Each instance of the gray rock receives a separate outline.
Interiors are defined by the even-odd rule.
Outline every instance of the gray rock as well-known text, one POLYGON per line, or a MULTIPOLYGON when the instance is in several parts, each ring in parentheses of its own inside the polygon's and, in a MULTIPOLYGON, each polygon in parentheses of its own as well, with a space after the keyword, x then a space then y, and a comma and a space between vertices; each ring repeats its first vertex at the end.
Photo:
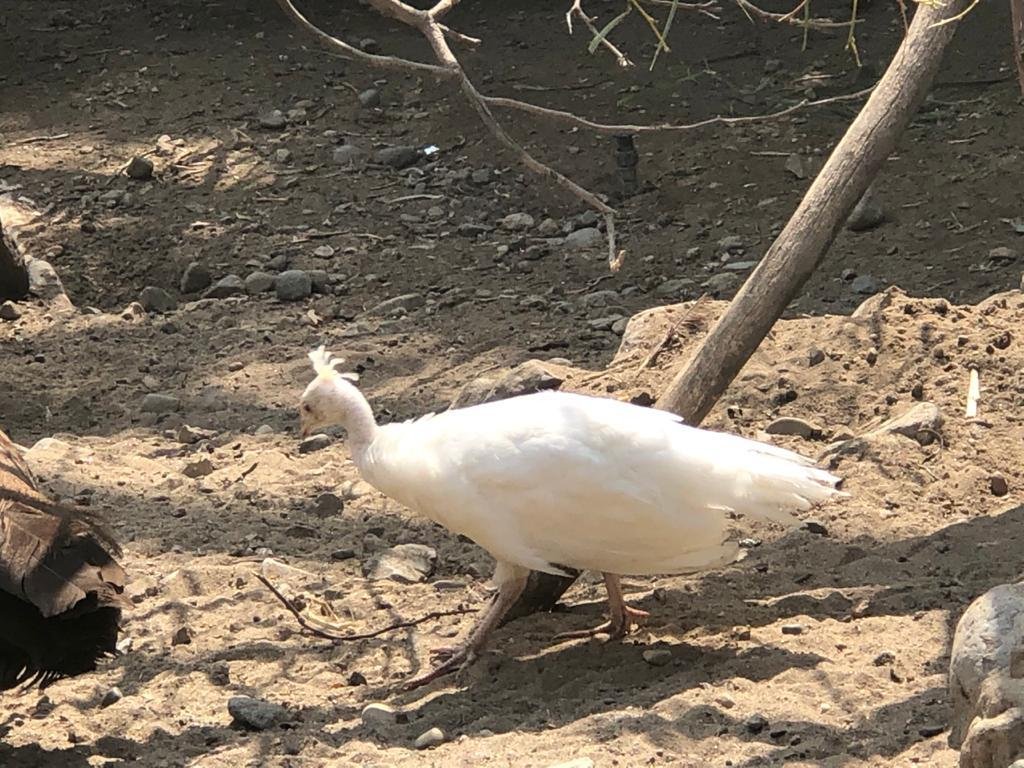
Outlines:
POLYGON ((281 254, 277 254, 271 257, 267 262, 267 268, 276 271, 282 271, 288 268, 289 260, 288 254, 281 254))
POLYGON ((21 317, 20 311, 12 301, 5 301, 0 306, 0 320, 11 321, 15 321, 21 317))
POLYGON ((244 283, 244 289, 247 294, 254 295, 267 292, 273 289, 275 281, 275 277, 268 273, 260 271, 255 271, 246 276, 244 283))
POLYGON ((855 292, 860 294, 869 295, 873 294, 877 292, 877 282, 871 275, 860 275, 853 279, 851 283, 851 289, 855 292))
POLYGON ((280 148, 275 151, 274 157, 276 161, 281 164, 286 164, 291 162, 293 156, 291 151, 286 148, 280 148))
POLYGON ((233 296, 245 294, 245 282, 237 275, 233 274, 229 274, 218 281, 203 293, 204 298, 217 299, 227 298, 233 296))
POLYGON ((190 294, 199 292, 209 286, 212 282, 212 277, 210 272, 206 266, 197 262, 192 262, 186 268, 182 276, 180 283, 180 289, 182 293, 190 294))
POLYGON ((272 130, 280 130, 286 127, 287 120, 284 114, 279 110, 274 110, 260 116, 258 121, 260 126, 265 129, 272 130))
POLYGON ((736 254, 742 253, 745 249, 743 238, 737 235, 730 235, 719 239, 717 245, 719 253, 736 254))
POLYGON ((941 431, 944 419, 938 407, 930 402, 924 401, 916 404, 904 413, 890 419, 864 436, 869 437, 884 434, 899 434, 916 440, 922 445, 930 445, 941 431))
POLYGON ((358 94, 358 99, 362 107, 367 108, 379 107, 381 103, 381 93, 376 89, 371 88, 363 91, 358 94))
POLYGON ((384 727, 397 724, 399 712, 389 705, 384 703, 373 702, 366 705, 361 712, 361 718, 363 723, 372 728, 384 727))
POLYGON ((500 226, 507 231, 516 232, 523 232, 532 229, 535 223, 534 219, 530 214, 523 212, 509 214, 500 220, 500 226))
POLYGON ((100 702, 100 708, 106 708, 116 703, 125 697, 120 689, 115 686, 105 692, 100 702))
POLYGON ((332 161, 336 164, 344 166, 354 166, 361 165, 366 162, 367 154, 363 149, 355 145, 350 144, 346 144, 337 147, 333 150, 332 157, 332 161))
POLYGON ((207 458, 203 458, 186 464, 182 471, 185 476, 194 479, 206 476, 212 473, 215 469, 213 463, 207 458))
POLYGON ((482 403, 487 402, 490 394, 493 390, 497 382, 494 378, 479 377, 465 384, 456 395, 449 407, 452 409, 471 406, 482 403))
POLYGON ((601 290, 586 294, 582 297, 581 302, 585 307, 592 308, 614 306, 622 304, 622 296, 615 290, 601 290))
POLYGON ((318 269, 313 269, 307 271, 311 284, 313 292, 320 293, 327 293, 329 288, 329 276, 326 270, 318 269))
POLYGON ((365 569, 365 575, 372 581, 387 579, 409 584, 423 582, 433 571, 437 556, 436 551, 428 546, 420 544, 401 544, 379 554, 368 563, 365 569))
POLYGON ((670 649, 649 649, 642 652, 642 656, 643 660, 652 666, 664 666, 672 662, 673 655, 670 649))
POLYGON ((415 739, 414 743, 415 749, 428 749, 440 745, 446 741, 446 737, 443 731, 439 728, 433 727, 421 734, 415 739))
POLYGON ((171 645, 174 646, 191 644, 194 638, 194 632, 188 626, 180 626, 173 634, 171 640, 171 645))
POLYGON ((399 310, 410 311, 423 307, 426 302, 425 298, 422 294, 416 293, 410 293, 388 299, 378 304, 369 311, 370 314, 377 314, 386 315, 394 313, 399 310))
POLYGON ((949 694, 953 707, 948 740, 951 747, 961 749, 960 765, 966 768, 995 768, 1008 765, 1024 753, 1024 682, 1021 678, 1021 667, 1024 660, 1024 584, 1004 584, 993 588, 974 601, 963 614, 955 630, 950 661, 949 694))
POLYGON ((312 511, 316 516, 321 518, 339 515, 343 510, 344 502, 337 494, 326 492, 319 495, 316 500, 312 511))
POLYGON ((309 454, 326 448, 330 446, 332 442, 331 438, 325 434, 314 434, 301 441, 298 449, 300 454, 309 454))
POLYGON ((487 401, 498 400, 548 390, 558 389, 565 379, 549 371, 539 360, 529 360, 514 368, 505 375, 501 377, 487 397, 487 401))
POLYGON ((587 324, 591 329, 599 331, 610 331, 616 323, 623 319, 623 315, 618 314, 599 317, 588 319, 587 324))
POLYGON ((146 311, 162 314, 172 311, 177 308, 177 300, 169 293, 164 289, 154 286, 146 286, 140 293, 139 302, 146 311))
POLYGON ((857 232, 873 229, 885 222, 887 218, 886 212, 874 191, 874 184, 863 195, 848 218, 846 225, 847 229, 857 232))
POLYGON ((153 163, 148 158, 141 156, 135 156, 129 163, 125 171, 126 175, 133 179, 142 181, 151 179, 153 177, 154 167, 153 163))
POLYGON ((701 285, 709 292, 717 296, 732 290, 739 284, 740 280, 736 274, 727 272, 722 272, 712 276, 701 285))
POLYGON ((304 299, 310 296, 312 292, 312 280, 307 272, 293 269, 285 271, 278 275, 274 283, 274 287, 277 298, 282 301, 296 301, 304 299))
POLYGON ((538 232, 541 236, 548 237, 553 237, 558 235, 561 228, 557 221, 552 218, 548 217, 542 220, 538 226, 538 232))
POLYGON ((823 362, 826 358, 825 352, 816 347, 811 347, 808 352, 808 363, 809 367, 813 367, 823 362))
POLYGON ((730 262, 724 265, 723 269, 734 272, 741 272, 753 269, 760 263, 756 260, 744 260, 742 261, 730 262))
POLYGON ((659 285, 654 290, 654 294, 661 298, 678 298, 688 293, 695 284, 693 280, 686 278, 677 278, 667 280, 659 285))
POLYGON ((254 730, 263 731, 274 727, 289 720, 289 712, 287 708, 278 704, 246 696, 234 696, 229 699, 227 705, 228 711, 234 722, 242 726, 254 730))
POLYGON ((493 179, 493 173, 488 169, 478 169, 471 172, 470 179, 474 184, 481 185, 485 185, 490 183, 493 179))
POLYGON ((989 259, 994 262, 1000 264, 1007 264, 1017 260, 1020 255, 1012 248, 1004 246, 999 246, 991 249, 988 254, 989 259))
POLYGON ((783 635, 798 635, 803 634, 804 630, 803 625, 797 624, 785 624, 780 628, 783 635))
POLYGON ((376 162, 393 168, 400 171, 417 163, 421 156, 420 152, 414 147, 410 146, 394 146, 380 149, 375 154, 374 158, 376 162))
POLYGON ((158 393, 148 393, 144 397, 140 406, 140 410, 145 413, 163 414, 177 411, 180 407, 180 401, 177 397, 170 395, 158 393))
POLYGON ((71 304, 66 294, 62 281, 53 266, 47 261, 29 256, 25 257, 25 265, 28 275, 29 291, 36 296, 50 302, 61 302, 70 308, 71 304))
POLYGON ((790 417, 777 418, 764 429, 767 434, 798 436, 807 439, 813 439, 821 436, 822 430, 818 427, 808 422, 798 418, 790 417))
POLYGON ((588 227, 576 230, 568 234, 565 238, 563 243, 563 247, 568 250, 580 250, 588 248, 595 247, 604 243, 604 238, 600 230, 595 227, 588 227))

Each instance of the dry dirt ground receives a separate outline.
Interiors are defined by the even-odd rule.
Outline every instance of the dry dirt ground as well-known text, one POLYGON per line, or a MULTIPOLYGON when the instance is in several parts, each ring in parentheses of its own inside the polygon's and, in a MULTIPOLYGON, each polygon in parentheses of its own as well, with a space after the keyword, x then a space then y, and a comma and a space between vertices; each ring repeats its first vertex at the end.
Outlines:
MULTIPOLYGON (((312 573, 352 633, 438 611, 480 606, 490 565, 486 554, 358 486, 342 440, 313 455, 297 454, 295 403, 310 374, 304 351, 322 341, 349 359, 382 420, 443 408, 463 384, 530 358, 552 360, 569 388, 627 398, 657 394, 724 304, 707 301, 689 315, 652 366, 641 365, 683 308, 634 324, 620 353, 622 317, 712 290, 726 299, 790 213, 808 183, 784 168, 790 152, 812 160, 833 145, 856 107, 836 104, 773 122, 639 139, 641 193, 620 203, 625 268, 609 278, 600 248, 571 252, 555 239, 583 213, 500 155, 463 103, 435 85, 329 58, 292 31, 273 3, 5 3, 0 23, 0 187, 30 197, 45 216, 24 242, 56 265, 79 312, 70 316, 22 302, 19 321, 0 321, 0 426, 26 446, 48 489, 105 511, 125 544, 134 607, 125 623, 131 649, 93 675, 0 700, 0 765, 9 768, 104 766, 544 766, 587 757, 597 766, 954 766, 957 757, 945 744, 945 673, 951 628, 966 603, 992 585, 1019 577, 1022 392, 1020 261, 1020 103, 1009 73, 1009 26, 1003 4, 983 4, 966 23, 931 98, 888 163, 877 189, 890 221, 866 233, 844 232, 816 276, 710 417, 707 425, 755 436, 778 416, 797 416, 820 427, 819 438, 770 437, 812 457, 925 399, 941 407, 947 423, 928 446, 898 435, 850 443, 834 460, 851 497, 814 514, 827 533, 760 531, 736 566, 694 577, 626 580, 651 622, 623 643, 553 642, 553 634, 597 621, 604 592, 589 578, 565 596, 566 611, 512 622, 466 679, 398 695, 393 685, 426 662, 428 650, 465 630, 472 616, 454 615, 358 642, 335 644, 306 635, 254 577, 268 554, 312 573), (327 272, 328 291, 291 304, 267 294, 204 300, 178 292, 182 271, 196 260, 217 278, 290 267, 327 272), (362 568, 377 552, 410 541, 437 549, 435 572, 418 585, 365 579, 362 568), (440 148, 408 170, 336 164, 333 151, 344 141, 372 152, 389 144, 440 148), (225 702, 242 693, 287 706, 286 723, 259 733, 233 727, 225 702), (148 284, 168 289, 180 307, 164 315, 121 312, 148 284), (969 366, 981 370, 983 422, 963 418, 969 366), (373 728, 359 714, 372 701, 394 705, 401 723, 373 728), (179 410, 157 417, 139 410, 150 391, 178 397, 179 410), (153 159, 155 179, 133 182, 119 172, 138 153, 153 159), (417 752, 413 740, 432 726, 444 730, 444 744, 417 752), (498 220, 517 211, 534 216, 533 228, 507 232, 498 220), (261 128, 261 115, 301 108, 284 128, 261 128), (908 293, 890 292, 850 319, 867 295, 895 283, 908 293), (641 654, 652 647, 671 650, 669 663, 654 667, 641 654), (316 506, 324 491, 344 498, 341 512, 316 506), (382 105, 361 107, 357 93, 377 87, 382 105), (382 301, 411 294, 397 310, 374 310, 382 301), (124 698, 103 706, 114 686, 124 698)), ((451 24, 486 41, 465 63, 486 90, 612 120, 648 122, 770 112, 804 97, 843 94, 871 81, 844 53, 842 34, 813 34, 802 52, 799 29, 752 25, 729 7, 719 21, 687 15, 676 23, 672 52, 651 75, 644 64, 625 74, 564 31, 559 3, 463 2, 451 24)), ((616 193, 612 141, 517 116, 512 129, 534 151, 598 192, 616 193)), ((309 14, 351 41, 374 37, 385 52, 425 56, 418 40, 352 4, 317 4, 309 14)), ((902 30, 895 7, 871 5, 859 37, 864 62, 880 71, 902 30)), ((653 52, 648 29, 626 23, 617 39, 642 62, 653 52)))

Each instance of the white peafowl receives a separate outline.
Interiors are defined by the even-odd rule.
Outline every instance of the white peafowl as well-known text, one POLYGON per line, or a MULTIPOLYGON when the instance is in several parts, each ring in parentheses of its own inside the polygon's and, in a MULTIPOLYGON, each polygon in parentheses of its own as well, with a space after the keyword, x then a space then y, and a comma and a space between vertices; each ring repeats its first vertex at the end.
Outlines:
POLYGON ((496 596, 462 645, 435 651, 444 661, 435 669, 406 683, 410 689, 470 663, 524 589, 530 569, 560 575, 565 567, 603 572, 610 605, 609 622, 593 630, 564 637, 606 632, 613 637, 624 636, 645 613, 624 603, 619 575, 677 574, 723 565, 736 559, 737 544, 725 541, 728 514, 732 511, 789 525, 798 522, 793 515, 838 494, 839 479, 796 453, 741 437, 686 426, 671 413, 609 399, 561 392, 543 392, 430 415, 407 422, 378 426, 366 398, 336 367, 341 361, 321 347, 309 354, 317 376, 301 395, 300 416, 302 434, 336 424, 346 429, 353 462, 366 481, 398 502, 482 546, 496 558, 496 596))

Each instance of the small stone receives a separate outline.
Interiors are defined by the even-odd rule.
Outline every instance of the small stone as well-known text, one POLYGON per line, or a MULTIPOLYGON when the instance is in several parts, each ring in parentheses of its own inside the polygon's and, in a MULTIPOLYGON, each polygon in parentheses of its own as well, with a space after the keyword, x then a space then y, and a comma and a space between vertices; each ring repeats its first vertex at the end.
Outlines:
POLYGON ((886 433, 900 434, 916 440, 922 445, 928 445, 932 443, 941 429, 944 419, 938 407, 932 403, 925 401, 918 403, 904 413, 890 419, 866 435, 870 436, 886 433))
POLYGON ((372 582, 387 579, 408 584, 423 582, 433 571, 437 556, 436 551, 427 545, 409 543, 398 545, 377 555, 364 567, 365 574, 372 582))
POLYGON ((217 434, 212 430, 202 429, 183 424, 178 429, 175 435, 177 442, 184 444, 194 444, 203 439, 210 439, 217 434))
POLYGON ((402 170, 415 164, 419 161, 421 154, 415 147, 400 145, 401 146, 386 147, 377 151, 374 156, 375 162, 388 166, 397 170, 402 170))
POLYGON ((366 705, 361 712, 361 718, 364 724, 370 727, 376 727, 393 725, 397 722, 398 716, 398 712, 392 707, 386 704, 374 702, 366 705))
POLYGON ((538 234, 545 237, 550 237, 557 236, 560 231, 560 227, 557 221, 551 217, 547 217, 542 220, 538 226, 538 234))
POLYGON ((125 171, 126 175, 132 179, 142 181, 151 179, 153 175, 154 167, 153 163, 148 158, 141 156, 135 156, 129 163, 125 171))
POLYGON ((423 733, 415 739, 414 743, 415 749, 428 749, 440 745, 446 741, 446 737, 444 733, 440 728, 433 727, 423 733))
POLYGON ((875 194, 873 184, 864 194, 848 218, 846 226, 850 231, 859 232, 876 228, 886 221, 887 215, 880 201, 875 194))
POLYGON ((193 630, 186 626, 182 626, 177 629, 172 636, 171 641, 171 646, 186 645, 191 644, 194 636, 193 630))
POLYGON ((353 686, 357 686, 366 685, 368 681, 362 673, 358 671, 353 671, 349 676, 347 680, 348 685, 353 686))
POLYGON ((745 245, 742 237, 735 235, 730 235, 719 239, 717 246, 719 253, 734 255, 745 252, 745 245))
POLYGON ((335 164, 346 166, 351 166, 360 165, 366 161, 367 153, 360 147, 350 144, 346 144, 335 148, 332 154, 332 159, 335 164))
POLYGON ((270 291, 274 287, 275 277, 267 272, 255 271, 246 276, 244 283, 245 292, 250 295, 254 295, 270 291))
POLYGON ((559 388, 565 379, 555 374, 546 368, 539 360, 528 360, 513 369, 500 379, 488 396, 488 400, 495 400, 559 388))
POLYGON ((586 227, 572 232, 566 236, 563 242, 563 247, 568 250, 581 250, 601 245, 604 243, 604 238, 600 230, 595 227, 586 227))
POLYGON ((804 631, 804 627, 799 624, 785 624, 780 628, 783 635, 801 635, 804 631))
POLYGON ((789 172, 798 179, 802 179, 806 178, 807 174, 803 158, 798 153, 791 153, 787 158, 784 164, 785 170, 789 172))
POLYGON ((876 666, 884 666, 893 664, 895 661, 895 654, 889 651, 884 651, 876 656, 872 663, 876 666))
POLYGON ((826 526, 819 521, 811 519, 812 520, 805 520, 800 527, 803 530, 815 535, 828 536, 829 532, 826 526))
POLYGON ((368 37, 360 40, 359 45, 364 52, 372 54, 378 54, 381 50, 380 44, 374 38, 368 37))
POLYGON ((675 278, 664 281, 654 289, 654 293, 658 298, 674 299, 678 299, 683 297, 690 293, 695 283, 691 280, 687 278, 675 278))
POLYGON ((180 289, 182 293, 190 294, 199 292, 210 285, 212 281, 212 277, 210 272, 206 266, 197 262, 192 262, 186 268, 182 276, 180 283, 180 289))
POLYGON ((332 246, 324 244, 313 250, 313 255, 322 259, 329 259, 334 256, 335 250, 332 246))
POLYGON ((766 434, 799 436, 805 439, 814 439, 820 437, 822 433, 821 428, 801 419, 793 417, 781 417, 770 423, 765 429, 766 434))
POLYGON ((851 283, 851 289, 856 293, 867 295, 877 293, 877 281, 869 275, 860 275, 853 279, 851 283))
POLYGON ((826 357, 825 353, 820 349, 816 347, 812 347, 808 353, 808 363, 809 367, 813 367, 823 362, 826 357))
POLYGON ((934 724, 927 724, 919 728, 918 731, 921 736, 925 738, 930 738, 939 735, 945 731, 945 726, 941 724, 936 723, 934 724))
POLYGON ((312 292, 312 280, 306 272, 301 270, 288 270, 278 275, 274 284, 275 292, 278 299, 282 301, 296 301, 304 299, 310 296, 312 292))
POLYGON ((343 561, 351 559, 356 556, 355 550, 348 548, 341 548, 331 552, 331 559, 338 561, 343 561))
POLYGON ((672 662, 673 655, 670 649, 649 649, 642 652, 642 656, 643 660, 652 666, 664 666, 672 662))
POLYGON ((158 393, 149 393, 144 396, 139 410, 145 413, 163 414, 173 412, 179 410, 180 406, 180 400, 176 397, 169 395, 158 393))
POLYGON ((217 299, 223 299, 233 296, 240 295, 245 293, 245 283, 238 275, 230 274, 219 280, 204 292, 204 298, 217 299))
POLYGON ((330 446, 332 442, 331 438, 327 435, 323 434, 315 434, 302 440, 298 449, 300 454, 309 454, 326 448, 330 446))
POLYGON ((1002 264, 1006 264, 1018 260, 1018 253, 1012 248, 1004 246, 1000 246, 990 249, 988 254, 989 260, 995 263, 1002 264))
POLYGON ((317 269, 312 269, 307 271, 312 287, 313 292, 318 293, 327 293, 329 288, 329 275, 325 270, 317 269))
POLYGON ((367 108, 379 107, 381 103, 381 93, 376 89, 371 88, 363 91, 358 94, 358 99, 362 107, 367 108))
POLYGON ((500 220, 500 226, 507 231, 514 232, 521 232, 529 230, 533 228, 535 223, 534 219, 530 214, 523 212, 509 214, 500 220))
POLYGON ((489 169, 478 169, 471 172, 470 179, 475 185, 484 185, 489 183, 492 181, 493 175, 489 169))
POLYGON ((735 273, 723 272, 713 275, 701 285, 710 293, 716 295, 720 295, 733 289, 739 282, 739 278, 735 273))
POLYGON ((1002 475, 994 475, 989 478, 989 485, 990 491, 994 496, 999 497, 1005 496, 1008 492, 1009 489, 1007 480, 1002 475))
POLYGON ((259 117, 259 124, 262 128, 270 130, 280 130, 286 127, 287 121, 284 114, 279 110, 274 110, 264 114, 259 117))
POLYGON ((280 148, 275 151, 275 159, 278 163, 285 164, 289 163, 292 158, 292 152, 286 148, 280 148))
POLYGON ((624 316, 616 314, 589 319, 587 323, 591 329, 599 331, 610 331, 615 324, 621 320, 624 316))
POLYGON ((211 461, 207 458, 203 458, 186 464, 182 471, 185 476, 194 479, 206 476, 210 474, 214 471, 214 467, 211 461))
POLYGON ((100 704, 100 708, 106 708, 116 703, 125 697, 120 689, 115 686, 106 691, 101 699, 100 704))
POLYGON ((425 298, 422 294, 416 293, 410 293, 394 297, 381 302, 369 311, 370 314, 375 314, 388 315, 400 310, 407 312, 423 307, 426 302, 425 298))
POLYGON ((11 321, 17 320, 21 317, 21 313, 15 304, 11 301, 4 301, 0 306, 0 320, 11 321))
POLYGON ((260 731, 269 729, 287 720, 289 715, 288 710, 281 705, 247 696, 234 696, 229 699, 227 705, 228 711, 234 722, 249 729, 260 731))
POLYGON ((139 302, 146 311, 162 314, 172 311, 177 308, 177 302, 175 298, 164 289, 154 286, 146 286, 140 293, 139 302))
POLYGON ((139 302, 130 302, 120 314, 121 320, 130 321, 140 319, 146 315, 146 311, 139 302))
POLYGON ((744 727, 750 734, 759 734, 768 727, 769 721, 763 715, 756 713, 746 718, 743 722, 744 727))
POLYGON ((319 495, 316 500, 312 512, 317 516, 321 518, 340 514, 343 509, 343 500, 334 493, 326 492, 319 495))

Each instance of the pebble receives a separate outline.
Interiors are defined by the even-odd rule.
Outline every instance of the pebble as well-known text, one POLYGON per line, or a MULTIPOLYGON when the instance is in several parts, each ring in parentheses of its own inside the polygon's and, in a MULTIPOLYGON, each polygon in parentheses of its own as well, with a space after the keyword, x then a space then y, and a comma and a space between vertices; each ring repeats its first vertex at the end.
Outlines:
POLYGON ((341 513, 343 509, 343 500, 334 493, 326 492, 319 495, 314 503, 313 512, 318 517, 325 517, 337 515, 341 513))
POLYGON ((509 214, 500 220, 500 226, 507 231, 516 232, 521 232, 529 230, 533 228, 535 223, 533 216, 524 212, 518 212, 509 214))
POLYGON ((292 158, 292 152, 285 148, 280 148, 275 151, 275 159, 278 163, 285 164, 289 163, 292 158))
POLYGON ((872 663, 876 666, 885 666, 895 662, 895 654, 889 651, 884 651, 876 656, 872 663))
POLYGON ((805 439, 811 439, 820 437, 822 433, 821 428, 801 419, 793 417, 782 417, 776 419, 765 428, 766 434, 799 436, 805 439))
POLYGON ((207 458, 203 458, 186 464, 182 471, 185 476, 194 479, 206 476, 210 474, 214 471, 214 467, 211 461, 207 458))
POLYGON ((342 561, 348 560, 354 558, 356 554, 355 550, 348 548, 343 548, 332 551, 330 555, 333 560, 342 561))
POLYGON ((825 353, 820 349, 816 347, 812 347, 808 352, 808 363, 809 367, 813 367, 825 361, 825 353))
POLYGON ((335 255, 335 249, 331 246, 326 244, 317 247, 313 252, 313 255, 322 259, 329 259, 335 255))
POLYGON ((566 236, 563 242, 563 247, 568 250, 580 250, 597 246, 603 244, 604 238, 600 230, 595 227, 586 227, 572 232, 566 236))
POLYGON ((212 277, 210 272, 206 266, 197 262, 192 262, 186 268, 182 276, 180 283, 180 291, 187 294, 196 293, 209 286, 212 282, 212 277))
POLYGON ((360 40, 359 45, 362 50, 368 53, 375 54, 380 53, 381 49, 379 42, 376 39, 369 37, 360 40))
POLYGON ((642 652, 642 656, 643 660, 652 666, 664 666, 672 662, 673 655, 670 649, 649 649, 642 652))
POLYGON ((154 167, 153 163, 148 158, 141 156, 135 156, 129 163, 125 172, 127 176, 133 179, 142 181, 151 179, 153 175, 154 167))
POLYGON ((622 301, 621 295, 616 290, 601 290, 586 294, 582 297, 581 302, 585 307, 604 307, 620 305, 622 301))
POLYGON ((370 560, 364 568, 365 575, 373 582, 387 579, 408 584, 423 582, 433 572, 437 557, 436 551, 431 547, 421 544, 408 543, 395 546, 381 553, 370 560))
POLYGON ((560 226, 556 220, 550 217, 547 217, 542 220, 538 226, 538 232, 541 236, 550 237, 557 236, 560 231, 560 226))
POLYGON ((176 397, 169 395, 158 393, 147 393, 143 399, 140 408, 142 412, 148 413, 163 414, 173 412, 179 410, 180 406, 180 400, 176 397))
POLYGON ((362 107, 367 108, 378 107, 381 103, 381 93, 376 89, 371 88, 363 91, 358 94, 358 99, 362 107))
POLYGON ((860 275, 853 279, 851 283, 852 290, 856 293, 867 295, 877 293, 877 282, 871 275, 860 275))
POLYGON ((398 717, 398 713, 394 708, 387 704, 374 702, 366 705, 361 712, 361 718, 364 724, 371 727, 393 725, 397 722, 398 717))
POLYGON ((804 630, 803 626, 799 624, 785 624, 780 628, 783 635, 798 635, 803 634, 804 630))
POLYGON ((1001 497, 1007 494, 1009 489, 1007 480, 1002 475, 994 475, 989 478, 989 487, 992 494, 997 497, 1001 497))
POLYGON ((945 731, 945 727, 943 724, 935 723, 933 724, 927 724, 919 728, 918 731, 921 736, 925 738, 930 738, 939 735, 945 731))
POLYGON ((309 454, 326 448, 330 446, 332 442, 331 438, 325 434, 315 434, 301 441, 298 449, 300 454, 309 454))
POLYGON ((492 181, 493 175, 489 169, 476 169, 470 175, 470 179, 474 184, 483 185, 490 183, 492 181))
POLYGON ((713 275, 701 285, 711 293, 717 295, 728 291, 737 286, 739 282, 739 278, 735 273, 724 272, 713 275))
POLYGON ((997 263, 1004 264, 1017 260, 1018 254, 1014 249, 1004 246, 998 246, 991 249, 988 254, 990 260, 997 263))
POLYGON ((743 721, 743 725, 746 730, 753 734, 758 734, 768 727, 769 723, 767 719, 762 715, 757 713, 748 717, 743 721))
POLYGON ((737 235, 729 235, 719 239, 717 245, 719 253, 736 254, 742 253, 745 249, 743 238, 737 235))
POLYGON ((266 292, 270 290, 274 287, 275 277, 268 273, 260 271, 255 271, 246 276, 244 283, 244 287, 247 294, 253 295, 266 292))
POLYGON ((181 626, 173 634, 171 640, 171 645, 174 646, 191 644, 194 636, 193 630, 186 626, 181 626))
POLYGON ((887 215, 881 203, 873 192, 873 187, 869 187, 857 204, 847 220, 846 226, 850 231, 859 232, 876 228, 886 221, 887 215))
POLYGON ((161 314, 169 312, 177 308, 177 302, 175 298, 164 289, 154 286, 146 286, 140 293, 139 302, 147 312, 152 312, 161 314))
POLYGON ((374 158, 376 162, 390 167, 397 170, 401 170, 416 164, 420 158, 420 153, 415 147, 400 145, 401 146, 386 147, 381 149, 376 152, 374 158))
POLYGON ((350 144, 346 144, 335 148, 332 154, 332 159, 335 164, 346 166, 353 166, 365 162, 367 154, 363 149, 355 145, 350 144))
POLYGON ((100 702, 100 707, 105 708, 111 706, 125 697, 121 690, 115 686, 105 692, 100 702))
POLYGON ((15 321, 21 317, 21 313, 15 304, 11 301, 4 301, 0 306, 0 320, 11 321, 15 321))
POLYGON ((218 281, 205 291, 204 298, 221 299, 243 294, 245 293, 245 283, 238 275, 230 274, 218 280, 218 281))
POLYGON ((593 318, 587 321, 589 327, 594 330, 601 331, 610 331, 619 321, 623 319, 623 316, 619 314, 611 315, 593 318))
POLYGON ((667 280, 659 285, 654 290, 654 294, 660 298, 673 299, 677 299, 684 296, 691 290, 694 285, 694 281, 687 278, 676 278, 667 280))
POLYGON ((312 287, 313 292, 320 293, 327 293, 329 286, 329 275, 325 270, 319 269, 313 269, 307 271, 312 287))
POLYGON ((800 527, 803 530, 815 535, 828 536, 829 532, 826 526, 819 521, 811 519, 809 520, 805 520, 800 527))
POLYGON ((261 127, 270 130, 281 130, 286 126, 287 121, 283 113, 279 110, 274 110, 260 116, 258 122, 261 127))
POLYGON ((309 297, 312 292, 312 281, 308 273, 301 270, 288 270, 278 275, 274 283, 275 292, 278 299, 282 301, 296 301, 309 297))
POLYGON ((370 314, 392 314, 397 310, 412 311, 420 308, 424 306, 426 302, 425 298, 422 294, 416 293, 410 293, 394 297, 383 301, 370 310, 370 314))
POLYGON ((446 741, 446 737, 444 733, 440 728, 433 727, 423 733, 415 739, 414 743, 415 749, 428 749, 440 745, 446 741))
POLYGON ((229 699, 227 705, 228 711, 234 722, 247 728, 260 731, 274 727, 288 718, 288 710, 281 705, 247 696, 234 696, 229 699))

